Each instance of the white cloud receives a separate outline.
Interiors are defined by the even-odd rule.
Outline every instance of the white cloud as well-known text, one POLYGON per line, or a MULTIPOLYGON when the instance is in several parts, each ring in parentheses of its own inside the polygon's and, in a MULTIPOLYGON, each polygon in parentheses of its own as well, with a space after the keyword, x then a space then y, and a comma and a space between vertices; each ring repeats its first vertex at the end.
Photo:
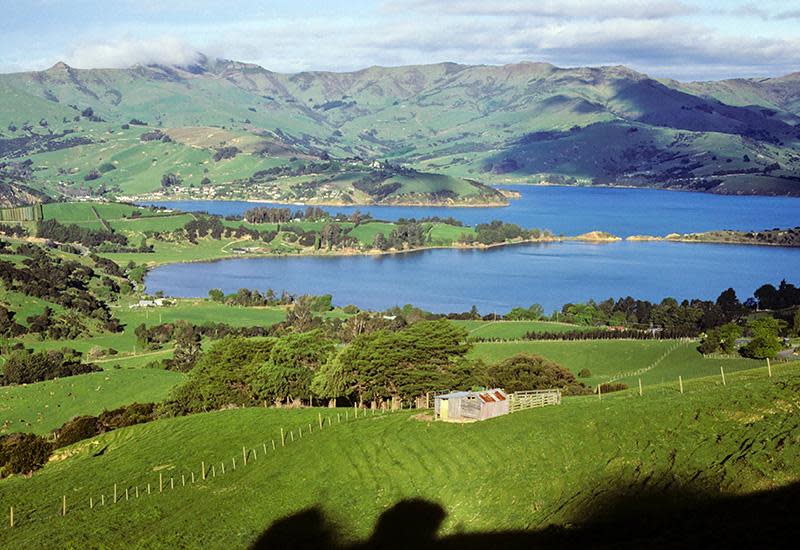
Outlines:
POLYGON ((516 0, 500 2, 488 2, 484 0, 451 0, 444 2, 437 0, 392 0, 384 3, 384 9, 393 13, 417 10, 441 14, 476 16, 526 16, 556 18, 605 19, 621 18, 640 19, 660 19, 693 14, 698 9, 679 0, 516 0))
POLYGON ((189 65, 198 58, 198 50, 182 39, 170 36, 162 36, 151 39, 122 38, 114 41, 98 41, 84 42, 76 45, 66 57, 66 62, 73 66, 81 68, 123 68, 138 64, 159 63, 173 65, 189 65))

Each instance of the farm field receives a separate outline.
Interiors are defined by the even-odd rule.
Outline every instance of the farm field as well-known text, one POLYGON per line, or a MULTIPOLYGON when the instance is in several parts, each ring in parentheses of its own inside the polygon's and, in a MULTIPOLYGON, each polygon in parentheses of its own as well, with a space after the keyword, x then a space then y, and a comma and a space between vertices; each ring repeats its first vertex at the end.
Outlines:
MULTIPOLYGON (((562 406, 531 410, 477 424, 457 425, 416 420, 409 411, 366 417, 338 425, 335 414, 344 415, 343 409, 238 409, 163 420, 114 431, 62 450, 53 461, 30 478, 16 477, 0 481, 0 510, 15 506, 16 527, 0 526, 0 542, 9 547, 36 546, 42 539, 57 547, 81 546, 87 538, 97 545, 123 545, 138 548, 248 548, 256 542, 277 544, 280 531, 265 532, 274 521, 283 519, 283 536, 321 543, 327 528, 342 543, 369 539, 381 515, 407 498, 422 499, 381 518, 399 542, 412 535, 395 522, 431 526, 418 537, 433 536, 441 517, 440 537, 480 537, 486 548, 504 540, 506 547, 531 547, 541 537, 575 537, 591 521, 618 522, 618 527, 603 531, 617 542, 646 535, 649 545, 703 536, 703 518, 695 518, 678 531, 664 528, 673 513, 689 519, 688 510, 710 510, 724 501, 733 506, 755 491, 773 491, 760 497, 759 507, 781 498, 779 491, 792 491, 800 473, 800 446, 782 443, 798 430, 797 396, 800 391, 800 364, 781 365, 771 380, 757 369, 731 374, 725 387, 715 378, 698 378, 687 384, 684 396, 668 386, 657 386, 642 399, 632 391, 617 392, 600 402, 594 397, 566 398, 562 406), (280 448, 280 428, 291 430, 295 440, 280 448), (333 420, 320 434, 316 423, 318 413, 333 420), (540 532, 548 525, 572 524, 573 530, 540 532), (201 461, 214 475, 200 480, 201 461), (241 464, 243 444, 248 449, 249 465, 241 464), (67 517, 61 517, 62 495, 67 496, 67 517), (118 503, 112 503, 114 483, 118 485, 118 503), (164 481, 164 494, 158 493, 159 473, 164 481), (164 528, 150 528, 155 520, 164 528)), ((774 538, 769 530, 757 534, 734 520, 725 532, 774 538)), ((735 517, 749 519, 753 511, 740 505, 735 517)), ((768 517, 759 520, 766 530, 773 525, 768 517)))
POLYGON ((232 326, 269 326, 285 320, 286 310, 279 307, 237 307, 206 300, 173 299, 176 305, 150 308, 139 308, 131 309, 128 302, 124 302, 111 310, 124 326, 124 332, 115 334, 107 333, 91 337, 67 341, 47 340, 41 341, 29 336, 23 341, 27 347, 34 349, 57 349, 66 345, 85 353, 96 347, 116 349, 120 354, 96 362, 105 369, 118 365, 128 368, 142 366, 153 360, 165 358, 165 351, 148 352, 140 349, 135 350, 136 343, 135 328, 142 323, 149 327, 164 323, 173 323, 181 319, 193 324, 215 323, 223 322, 232 326), (134 351, 138 352, 134 357, 134 351))
POLYGON ((592 386, 612 379, 631 385, 636 384, 640 376, 644 384, 676 383, 679 375, 685 379, 718 375, 722 366, 726 373, 747 369, 766 367, 763 362, 739 357, 728 359, 704 358, 696 349, 698 343, 694 341, 684 342, 669 340, 590 340, 586 341, 537 341, 476 343, 470 353, 473 357, 482 359, 488 363, 494 363, 521 353, 529 353, 541 355, 567 368, 577 375, 582 369, 589 369, 591 376, 580 380, 592 386), (629 376, 619 376, 652 366, 666 352, 666 358, 651 369, 639 375, 629 376))
POLYGON ((173 387, 186 377, 181 373, 152 369, 113 369, 105 371, 80 375, 19 386, 0 386, 0 423, 3 427, 0 433, 27 432, 43 434, 61 426, 65 422, 78 415, 96 415, 105 410, 109 410, 135 402, 144 403, 162 401, 173 387))
POLYGON ((529 332, 567 332, 589 330, 590 327, 565 323, 546 321, 489 321, 467 320, 458 320, 452 322, 468 330, 468 336, 472 338, 521 339, 529 332))

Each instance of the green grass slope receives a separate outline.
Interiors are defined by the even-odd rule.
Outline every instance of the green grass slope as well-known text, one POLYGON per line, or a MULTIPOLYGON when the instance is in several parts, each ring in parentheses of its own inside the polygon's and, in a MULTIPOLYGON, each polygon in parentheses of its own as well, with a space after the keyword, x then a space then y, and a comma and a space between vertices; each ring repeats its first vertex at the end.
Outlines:
POLYGON ((720 373, 721 366, 726 373, 766 366, 762 362, 737 357, 728 359, 705 358, 696 349, 698 342, 618 340, 590 340, 586 341, 533 341, 476 343, 470 355, 482 359, 488 363, 494 363, 520 353, 528 353, 541 355, 567 368, 577 375, 582 369, 588 369, 592 376, 581 380, 590 385, 618 380, 631 386, 638 384, 639 377, 645 385, 665 383, 677 385, 679 375, 686 379, 716 375, 720 373))
MULTIPOLYGON (((309 72, 292 75, 276 74, 255 65, 199 57, 196 67, 136 67, 125 70, 78 70, 59 64, 46 71, 0 75, 0 94, 6 101, 0 111, 0 155, 15 161, 29 155, 36 165, 29 173, 56 193, 62 180, 73 193, 104 187, 130 194, 156 190, 164 172, 180 173, 185 182, 198 186, 206 176, 215 188, 278 165, 323 158, 390 159, 418 169, 456 178, 456 182, 438 182, 440 191, 473 194, 464 178, 500 183, 511 181, 558 181, 662 186, 725 193, 797 194, 799 80, 795 74, 776 79, 687 84, 666 80, 658 81, 625 67, 559 68, 543 63, 521 63, 502 66, 430 65, 388 68, 376 67, 351 73, 309 72), (237 145, 243 152, 231 160, 213 161, 214 149, 223 145, 237 145), (172 141, 139 142, 140 133, 157 127, 174 137, 172 141), (84 176, 103 165, 114 165, 98 179, 84 181, 84 176), (121 127, 135 117, 150 126, 121 127), (731 188, 730 178, 746 179, 731 188), (80 115, 89 106, 93 116, 80 115)), ((416 182, 400 181, 411 190, 416 182)))
POLYGON ((74 416, 83 415, 96 415, 105 410, 109 410, 135 402, 144 403, 161 401, 166 398, 170 390, 184 379, 183 373, 150 369, 113 369, 107 371, 92 373, 20 386, 0 386, 0 433, 27 432, 43 434, 59 427, 74 416))
MULTIPOLYGON (((0 541, 7 547, 39 546, 44 539, 53 547, 85 546, 248 548, 273 522, 315 507, 335 526, 338 539, 365 540, 382 514, 405 498, 429 500, 426 516, 409 515, 395 536, 406 537, 430 522, 432 508, 441 507, 443 519, 439 535, 495 534, 511 530, 528 531, 555 525, 581 526, 588 518, 614 514, 617 508, 605 508, 604 503, 645 494, 684 506, 788 486, 800 477, 799 415, 800 366, 782 365, 771 380, 758 370, 730 375, 727 387, 715 379, 698 379, 687 384, 685 395, 664 386, 641 397, 627 391, 599 401, 593 397, 566 399, 562 406, 531 410, 477 424, 459 425, 418 421, 408 413, 370 416, 338 425, 335 410, 291 410, 257 409, 229 410, 155 422, 118 430, 63 450, 51 463, 28 479, 16 477, 0 481, 0 510, 15 506, 16 527, 0 526, 0 541), (280 448, 280 429, 293 430, 295 440, 280 448), (333 420, 319 433, 316 423, 318 412, 333 420), (217 475, 200 480, 201 461, 217 475), (250 449, 248 466, 242 464, 242 445, 250 449), (67 497, 67 516, 61 518, 62 494, 67 497), (117 484, 118 503, 113 503, 113 484, 117 484), (158 492, 159 474, 164 482, 164 494, 158 492)), ((320 525, 298 519, 284 527, 295 537, 313 537, 320 525)), ((610 536, 626 537, 624 527, 610 536)))

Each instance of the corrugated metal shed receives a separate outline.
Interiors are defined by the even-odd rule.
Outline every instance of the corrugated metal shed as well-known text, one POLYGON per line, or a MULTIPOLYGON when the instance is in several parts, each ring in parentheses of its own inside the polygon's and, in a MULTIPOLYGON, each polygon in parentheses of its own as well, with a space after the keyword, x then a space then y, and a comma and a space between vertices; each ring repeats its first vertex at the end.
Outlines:
POLYGON ((456 422, 484 420, 509 413, 509 403, 508 394, 502 389, 496 388, 487 390, 474 392, 470 391, 461 391, 435 396, 434 402, 435 408, 435 416, 438 420, 456 422))

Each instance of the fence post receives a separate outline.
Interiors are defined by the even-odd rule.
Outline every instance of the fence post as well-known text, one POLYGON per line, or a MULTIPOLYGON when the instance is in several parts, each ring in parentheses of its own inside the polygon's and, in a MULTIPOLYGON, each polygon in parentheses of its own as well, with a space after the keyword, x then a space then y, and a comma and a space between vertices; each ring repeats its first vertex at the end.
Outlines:
POLYGON ((65 516, 66 514, 67 507, 66 502, 66 495, 63 495, 62 498, 62 516, 65 516))
POLYGON ((724 370, 722 366, 720 368, 722 380, 723 386, 727 385, 726 384, 725 376, 724 374, 724 370))
POLYGON ((182 474, 181 478, 181 482, 182 486, 185 486, 185 474, 182 474))
POLYGON ((247 464, 247 453, 246 448, 244 445, 242 448, 243 461, 243 465, 246 466, 247 464))
POLYGON ((201 479, 205 481, 206 477, 205 464, 203 460, 201 463, 201 479))
POLYGON ((337 412, 337 423, 341 423, 340 413, 337 412))
POLYGON ((225 473, 225 470, 224 461, 222 461, 221 464, 221 472, 224 476, 225 473))
POLYGON ((14 509, 12 505, 10 508, 10 527, 13 528, 14 526, 14 509))
POLYGON ((170 490, 174 490, 174 478, 172 477, 170 477, 170 490))
POLYGON ((639 394, 640 398, 643 394, 643 391, 641 378, 638 379, 639 390, 639 394))
POLYGON ((601 391, 602 383, 599 383, 598 386, 598 397, 600 401, 602 398, 601 391))
POLYGON ((274 451, 276 450, 276 446, 275 441, 274 439, 271 440, 272 444, 272 450, 274 451))
POLYGON ((232 469, 235 470, 236 468, 235 457, 233 457, 232 460, 232 469))
POLYGON ((129 499, 129 490, 126 486, 125 493, 125 500, 128 501, 129 499))
POLYGON ((679 381, 680 393, 682 394, 684 393, 682 381, 682 378, 679 374, 679 381))
POLYGON ((294 438, 293 431, 290 431, 290 438, 291 442, 294 442, 294 438))
POLYGON ((163 493, 163 476, 162 472, 159 472, 159 493, 163 493))
POLYGON ((192 470, 191 475, 191 483, 194 484, 195 482, 195 474, 192 470))
POLYGON ((769 358, 766 358, 767 367, 768 371, 768 375, 771 379, 772 376, 770 360, 769 358))
POLYGON ((135 498, 139 499, 139 493, 138 484, 135 488, 135 498))
MULTIPOLYGON (((89 501, 90 499, 90 509, 93 509, 93 497, 90 496, 89 501)), ((12 509, 12 518, 13 516, 13 507, 12 509)))
POLYGON ((105 499, 104 494, 101 494, 101 505, 104 506, 105 506, 105 499))
POLYGON ((281 428, 281 447, 284 447, 285 445, 285 439, 284 430, 285 429, 281 428))
POLYGON ((320 431, 323 427, 323 420, 321 414, 321 412, 318 412, 318 416, 320 431))
POLYGON ((267 453, 267 448, 266 443, 263 443, 263 449, 265 456, 267 453))

